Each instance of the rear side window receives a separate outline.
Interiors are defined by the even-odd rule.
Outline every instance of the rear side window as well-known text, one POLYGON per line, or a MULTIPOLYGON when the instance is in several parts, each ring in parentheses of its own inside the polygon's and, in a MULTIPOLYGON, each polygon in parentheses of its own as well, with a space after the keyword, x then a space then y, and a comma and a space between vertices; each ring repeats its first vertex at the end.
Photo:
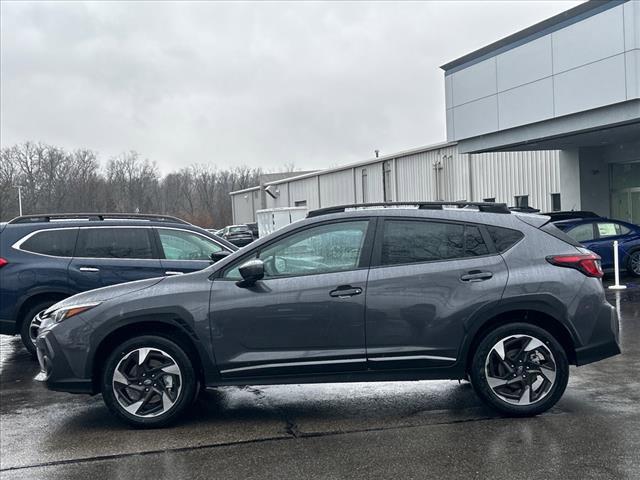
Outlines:
POLYGON ((566 233, 575 240, 579 242, 584 242, 594 240, 595 236, 593 228, 593 223, 584 223, 569 229, 566 233))
POLYGON ((67 257, 72 257, 74 252, 78 229, 65 229, 63 230, 49 230, 36 233, 20 245, 20 249, 30 252, 54 256, 67 257))
POLYGON ((154 258, 151 240, 151 229, 125 228, 89 228, 80 230, 76 257, 97 258, 116 258, 149 259, 154 258))
POLYGON ((489 234, 493 241, 497 251, 501 253, 509 249, 524 237, 523 233, 517 230, 487 225, 486 227, 489 234))
POLYGON ((382 265, 393 265, 425 262, 486 255, 489 251, 478 227, 431 221, 416 221, 386 220, 384 226, 381 260, 382 265))

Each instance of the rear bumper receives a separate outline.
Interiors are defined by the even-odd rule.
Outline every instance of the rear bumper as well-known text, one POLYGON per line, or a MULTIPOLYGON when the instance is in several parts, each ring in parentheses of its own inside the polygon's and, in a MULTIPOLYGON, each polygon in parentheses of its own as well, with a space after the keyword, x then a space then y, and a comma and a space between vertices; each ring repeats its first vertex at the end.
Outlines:
POLYGON ((620 329, 618 316, 616 310, 610 305, 607 302, 600 311, 596 328, 592 336, 592 341, 581 347, 576 348, 576 365, 581 366, 617 355, 621 353, 619 342, 620 329))
POLYGON ((48 389, 52 390, 72 393, 93 394, 94 392, 93 383, 91 379, 77 378, 70 366, 64 354, 58 345, 54 335, 50 332, 46 332, 38 337, 36 343, 38 360, 40 365, 41 373, 35 378, 40 381, 44 381, 48 389))
POLYGON ((16 322, 13 320, 4 319, 0 319, 0 334, 5 335, 14 335, 17 333, 16 328, 16 322))

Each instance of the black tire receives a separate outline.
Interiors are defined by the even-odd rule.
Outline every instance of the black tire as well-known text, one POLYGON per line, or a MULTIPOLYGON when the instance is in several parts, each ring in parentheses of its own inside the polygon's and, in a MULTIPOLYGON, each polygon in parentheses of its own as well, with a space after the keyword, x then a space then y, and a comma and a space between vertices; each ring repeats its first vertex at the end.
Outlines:
POLYGON ((640 261, 640 250, 636 250, 632 252, 629 255, 627 262, 627 270, 629 274, 635 277, 640 277, 640 270, 634 270, 633 264, 637 261, 640 261))
POLYGON ((39 313, 45 310, 59 301, 55 300, 51 300, 41 301, 31 307, 22 317, 20 327, 20 335, 23 344, 33 359, 37 358, 35 342, 31 338, 30 332, 31 328, 31 323, 34 317, 39 313))
MULTIPOLYGON (((556 404, 565 391, 569 375, 569 366, 566 353, 555 337, 545 330, 534 325, 523 323, 513 323, 496 328, 486 334, 479 344, 474 353, 469 373, 472 384, 479 397, 492 408, 505 415, 518 417, 533 416, 544 412, 556 404), (516 335, 529 336, 542 341, 541 351, 546 348, 552 354, 553 364, 555 364, 555 379, 550 387, 546 386, 544 379, 540 376, 540 396, 531 403, 526 405, 516 405, 499 395, 507 389, 514 388, 516 392, 508 392, 517 396, 517 388, 527 389, 525 382, 538 377, 525 369, 526 362, 518 367, 519 360, 512 360, 515 356, 512 350, 505 353, 505 363, 509 363, 506 369, 515 365, 517 368, 504 376, 515 383, 509 387, 498 387, 498 394, 489 384, 486 373, 491 360, 500 362, 491 351, 501 340, 510 339, 504 344, 509 345, 511 341, 516 344, 519 340, 511 338, 516 335), (519 372, 513 376, 518 378, 510 379, 513 371, 519 372), (495 356, 488 360, 490 354, 495 356)), ((521 398, 526 398, 524 393, 521 398)), ((532 397, 527 397, 530 402, 532 397)))
MULTIPOLYGON (((101 391, 105 403, 112 413, 130 425, 139 428, 154 428, 167 426, 178 419, 193 402, 197 391, 197 379, 193 363, 183 347, 173 341, 161 336, 149 335, 144 335, 127 340, 119 346, 109 355, 102 370, 101 381, 101 391), (176 382, 179 386, 177 395, 172 406, 165 411, 154 416, 143 416, 129 413, 117 398, 126 403, 127 399, 115 391, 114 373, 121 361, 126 362, 129 355, 141 355, 134 352, 142 348, 151 349, 160 357, 160 352, 168 355, 175 363, 179 369, 180 380, 176 382)), ((157 405, 162 397, 158 395, 155 399, 157 405)), ((149 389, 157 385, 148 384, 149 389)), ((132 388, 141 389, 135 384, 132 388)), ((145 395, 141 391, 139 395, 145 395)), ((122 389, 125 393, 129 391, 122 389)))

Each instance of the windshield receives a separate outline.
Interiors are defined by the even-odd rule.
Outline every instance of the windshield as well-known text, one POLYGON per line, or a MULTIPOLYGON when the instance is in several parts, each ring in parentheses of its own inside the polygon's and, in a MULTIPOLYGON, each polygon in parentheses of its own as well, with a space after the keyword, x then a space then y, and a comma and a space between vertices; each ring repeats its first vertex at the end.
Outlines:
POLYGON ((229 233, 240 233, 249 232, 248 227, 244 226, 234 226, 229 228, 229 233))

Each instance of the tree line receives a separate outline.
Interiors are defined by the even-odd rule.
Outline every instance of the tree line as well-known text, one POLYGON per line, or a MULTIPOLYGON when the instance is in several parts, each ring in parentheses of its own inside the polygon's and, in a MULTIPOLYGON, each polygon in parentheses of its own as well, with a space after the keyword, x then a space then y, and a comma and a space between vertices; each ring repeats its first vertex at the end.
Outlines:
POLYGON ((189 166, 162 176, 155 163, 132 151, 110 158, 105 165, 101 165, 96 152, 88 149, 77 149, 69 152, 63 148, 43 143, 27 142, 0 149, 0 221, 7 221, 19 215, 17 185, 22 186, 22 202, 23 214, 86 212, 151 213, 174 215, 195 224, 208 228, 219 228, 232 223, 230 191, 252 187, 258 184, 263 170, 244 166, 223 169, 197 164, 189 166))

